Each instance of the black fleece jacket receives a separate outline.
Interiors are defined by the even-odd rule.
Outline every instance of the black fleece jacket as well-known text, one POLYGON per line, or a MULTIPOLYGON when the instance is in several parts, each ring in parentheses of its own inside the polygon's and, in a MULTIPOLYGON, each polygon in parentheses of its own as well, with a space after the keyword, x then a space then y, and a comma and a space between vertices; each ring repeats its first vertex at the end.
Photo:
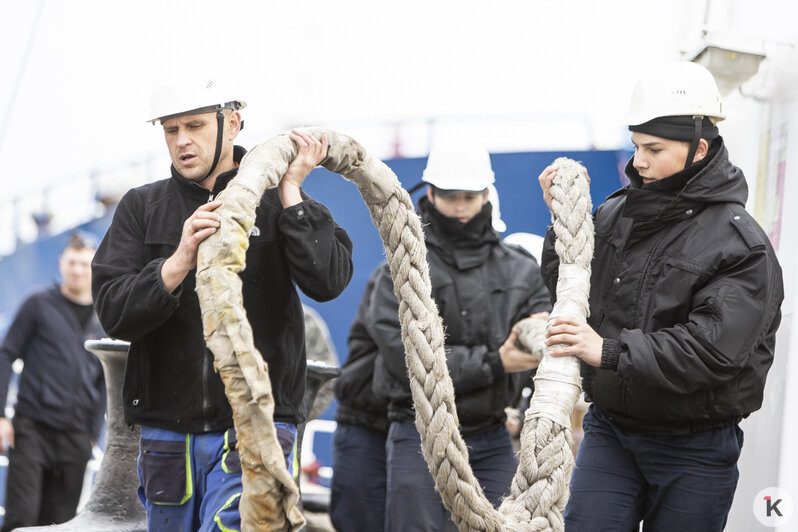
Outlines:
POLYGON ((96 339, 105 336, 95 315, 84 327, 79 323, 68 301, 56 285, 29 296, 20 307, 0 348, 0 412, 4 412, 12 364, 15 359, 22 359, 25 365, 21 373, 15 413, 58 430, 88 433, 94 441, 98 438, 103 422, 106 406, 106 390, 102 366, 98 358, 84 349, 84 342, 89 339, 96 339))
MULTIPOLYGON (((232 427, 232 414, 219 376, 214 371, 212 354, 205 345, 193 270, 173 293, 166 291, 159 271, 165 259, 174 253, 180 240, 183 222, 201 205, 223 190, 238 170, 232 170, 219 176, 211 193, 173 170, 171 178, 130 190, 121 201, 93 262, 93 291, 99 319, 110 335, 131 342, 124 379, 123 400, 126 422, 185 432, 201 433, 232 427)), ((332 300, 344 290, 352 276, 351 242, 345 231, 336 224, 327 208, 304 195, 304 202, 283 210, 276 189, 267 190, 256 210, 255 230, 250 237, 245 270, 240 273, 245 310, 253 330, 255 346, 268 364, 275 402, 274 419, 282 422, 301 423, 307 415, 302 406, 306 374, 303 312, 295 285, 316 301, 332 300)), ((238 162, 244 154, 243 148, 235 147, 235 158, 238 162)))

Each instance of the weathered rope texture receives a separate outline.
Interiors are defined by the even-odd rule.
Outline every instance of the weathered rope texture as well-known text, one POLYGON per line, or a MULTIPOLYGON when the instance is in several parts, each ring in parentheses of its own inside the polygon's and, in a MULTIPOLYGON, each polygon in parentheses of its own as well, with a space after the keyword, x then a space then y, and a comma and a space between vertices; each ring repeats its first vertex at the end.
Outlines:
MULTIPOLYGON (((330 147, 322 166, 356 183, 383 240, 399 303, 399 315, 422 450, 443 501, 461 530, 542 530, 546 527, 530 528, 531 519, 548 519, 551 512, 535 507, 505 521, 506 512, 528 502, 517 490, 536 486, 537 477, 519 472, 513 482, 513 499, 504 503, 500 514, 486 500, 470 468, 466 447, 459 432, 453 387, 445 361, 443 329, 431 291, 423 232, 409 196, 391 170, 383 163, 369 155, 356 141, 333 131, 315 128, 307 130, 319 138, 326 133, 330 147)), ((232 406, 244 476, 244 493, 240 504, 243 530, 298 530, 304 522, 296 506, 298 489, 286 470, 273 425, 273 401, 267 366, 253 345, 251 329, 244 313, 238 272, 243 268, 249 232, 254 222, 254 208, 265 190, 274 187, 297 152, 293 142, 284 134, 255 147, 243 160, 237 176, 220 196, 224 204, 216 211, 222 218, 220 229, 200 246, 197 274, 197 286, 206 338, 232 406)), ((570 452, 570 433, 565 434, 553 445, 539 445, 552 456, 525 466, 551 476, 562 469, 557 487, 567 489, 567 476, 560 466, 562 450, 555 449, 556 444, 570 452)), ((543 505, 557 505, 568 498, 551 488, 541 496, 527 498, 543 505)), ((562 414, 542 415, 539 423, 555 435, 562 433, 556 425, 562 414)), ((525 428, 522 440, 528 443, 539 431, 525 428)), ((565 380, 555 371, 550 380, 565 380)), ((583 256, 591 257, 593 247, 583 256)))

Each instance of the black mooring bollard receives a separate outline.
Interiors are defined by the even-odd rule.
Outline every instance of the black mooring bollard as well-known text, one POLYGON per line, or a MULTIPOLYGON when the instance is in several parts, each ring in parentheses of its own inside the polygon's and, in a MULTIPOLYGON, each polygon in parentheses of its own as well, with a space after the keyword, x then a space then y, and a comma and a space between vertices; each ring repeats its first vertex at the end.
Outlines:
MULTIPOLYGON (((16 528, 14 532, 146 532, 146 515, 136 493, 139 485, 136 463, 139 450, 139 428, 132 429, 124 423, 122 403, 122 389, 124 370, 129 346, 129 342, 107 339, 85 341, 85 348, 97 356, 103 365, 107 391, 107 424, 105 452, 88 501, 78 514, 68 522, 57 525, 16 528)), ((310 407, 315 399, 320 387, 328 380, 340 374, 340 368, 312 361, 308 363, 304 403, 310 407)), ((302 425, 297 448, 301 448, 302 425)))

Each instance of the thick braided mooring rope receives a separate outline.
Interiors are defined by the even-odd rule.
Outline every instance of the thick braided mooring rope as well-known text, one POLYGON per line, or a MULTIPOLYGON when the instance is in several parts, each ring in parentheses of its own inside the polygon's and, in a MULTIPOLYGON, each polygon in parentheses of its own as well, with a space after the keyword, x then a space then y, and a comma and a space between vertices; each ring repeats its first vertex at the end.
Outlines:
MULTIPOLYGON (((573 463, 570 415, 581 392, 579 360, 574 357, 553 358, 548 354, 559 346, 545 346, 541 344, 544 333, 540 320, 524 320, 517 325, 521 341, 533 352, 544 348, 544 354, 535 376, 535 390, 525 417, 525 422, 521 437, 521 448, 519 468, 513 480, 511 495, 501 504, 500 511, 506 518, 505 530, 564 530, 562 514, 569 496, 568 490, 573 463)), ((593 253, 594 237, 591 213, 592 209, 586 173, 582 166, 566 158, 558 158, 554 164, 559 168, 551 186, 553 219, 553 227, 557 238, 555 248, 560 260, 556 302, 548 322, 566 314, 585 322, 588 312, 590 268, 593 253)))
MULTIPOLYGON (((422 450, 443 501, 461 530, 534 530, 532 519, 550 519, 550 508, 529 505, 560 505, 567 497, 567 476, 561 475, 554 488, 539 487, 539 474, 553 476, 564 453, 553 448, 558 445, 570 451, 569 435, 548 446, 549 437, 531 425, 549 427, 549 434, 561 434, 556 424, 568 427, 567 418, 573 405, 528 414, 522 440, 528 447, 531 438, 540 438, 535 446, 548 453, 543 461, 529 461, 523 451, 521 464, 513 484, 513 495, 502 506, 501 514, 490 506, 470 468, 466 448, 459 431, 453 388, 445 361, 443 328, 431 292, 423 233, 409 197, 390 168, 367 153, 356 141, 333 131, 314 128, 307 130, 316 136, 327 135, 331 147, 322 165, 356 183, 383 240, 399 303, 399 315, 422 450), (525 496, 530 489, 538 489, 543 495, 525 496)), ((266 188, 274 187, 297 152, 288 136, 278 136, 252 149, 242 162, 237 176, 220 196, 224 204, 215 211, 221 215, 221 227, 199 247, 197 286, 206 338, 233 409, 243 471, 244 491, 239 507, 242 515, 242 530, 299 530, 304 520, 296 508, 297 490, 285 467, 272 422, 274 404, 266 365, 253 345, 251 330, 243 310, 240 278, 256 205, 266 188)), ((552 367, 551 377, 543 378, 539 369, 536 388, 550 383, 578 388, 578 368, 576 382, 560 375, 558 364, 544 362, 540 368, 552 367)), ((560 280, 583 277, 568 272, 568 259, 561 259, 560 280)), ((549 528, 560 528, 561 519, 549 528)), ((558 296, 567 295, 558 288, 558 296)), ((575 225, 564 223, 569 230, 575 225)))

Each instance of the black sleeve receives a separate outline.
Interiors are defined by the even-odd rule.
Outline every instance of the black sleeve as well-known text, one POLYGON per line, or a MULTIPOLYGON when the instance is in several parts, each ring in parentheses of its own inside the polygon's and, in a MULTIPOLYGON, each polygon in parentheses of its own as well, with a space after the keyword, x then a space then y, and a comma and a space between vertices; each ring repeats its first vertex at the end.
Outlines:
POLYGON ((164 323, 178 307, 181 287, 176 288, 175 293, 168 292, 161 277, 160 270, 165 258, 145 262, 145 231, 142 214, 143 209, 133 191, 129 191, 120 201, 111 224, 92 261, 92 292, 96 312, 103 328, 112 337, 130 341, 140 338, 164 323))
POLYGON ((292 278, 305 294, 319 302, 328 301, 338 296, 346 287, 351 279, 353 270, 352 257, 352 243, 345 230, 339 227, 326 207, 313 199, 308 199, 298 204, 284 209, 278 218, 278 225, 283 237, 282 246, 292 278))
POLYGON ((13 362, 17 359, 24 360, 29 342, 36 329, 36 304, 33 298, 28 298, 23 302, 9 328, 0 349, 0 417, 5 417, 5 408, 13 362))
POLYGON ((553 227, 549 226, 546 233, 544 243, 541 260, 541 275, 549 293, 550 299, 552 306, 556 301, 556 290, 559 271, 559 257, 555 250, 555 246, 556 236, 553 227))

